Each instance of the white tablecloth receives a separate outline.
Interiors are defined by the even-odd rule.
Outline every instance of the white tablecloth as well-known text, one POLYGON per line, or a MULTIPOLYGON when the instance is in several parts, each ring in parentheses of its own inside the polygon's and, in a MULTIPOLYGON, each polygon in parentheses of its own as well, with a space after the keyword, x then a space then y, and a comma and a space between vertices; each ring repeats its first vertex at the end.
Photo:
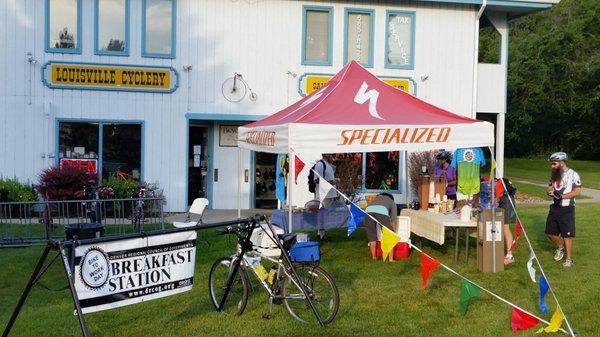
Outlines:
POLYGON ((459 215, 453 213, 447 214, 409 209, 404 209, 400 212, 402 216, 406 216, 411 218, 411 232, 419 236, 435 242, 441 245, 445 243, 445 231, 446 227, 477 227, 477 219, 469 221, 461 221, 459 215))

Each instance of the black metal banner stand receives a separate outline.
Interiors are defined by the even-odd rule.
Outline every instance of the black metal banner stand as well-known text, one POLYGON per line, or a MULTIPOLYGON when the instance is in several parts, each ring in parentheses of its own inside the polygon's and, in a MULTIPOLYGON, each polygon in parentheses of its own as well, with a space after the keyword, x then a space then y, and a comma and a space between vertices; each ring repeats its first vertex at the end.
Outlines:
POLYGON ((2 337, 7 337, 23 306, 25 301, 34 285, 40 280, 43 275, 55 261, 58 256, 61 256, 65 269, 66 274, 69 284, 69 288, 75 304, 78 318, 83 336, 88 337, 89 333, 87 327, 76 293, 73 281, 71 267, 69 266, 63 243, 53 240, 49 240, 46 245, 30 278, 8 323, 3 332, 2 337), (46 267, 42 270, 46 260, 51 250, 58 250, 58 253, 46 267))
MULTIPOLYGON (((8 336, 31 290, 53 263, 60 256, 63 262, 67 279, 83 336, 88 337, 90 336, 81 306, 75 289, 74 280, 74 275, 72 269, 73 264, 69 262, 69 258, 73 263, 75 254, 75 247, 79 245, 107 242, 118 240, 146 237, 195 230, 201 230, 222 227, 237 224, 255 224, 259 221, 261 221, 265 218, 259 215, 245 219, 240 219, 210 224, 200 224, 184 228, 165 229, 147 233, 142 232, 123 235, 116 237, 103 237, 91 239, 77 240, 76 236, 71 240, 58 240, 50 239, 52 232, 51 222, 47 222, 46 231, 47 243, 37 264, 25 288, 13 313, 2 334, 2 337, 8 336), (43 268, 46 260, 51 250, 57 250, 58 253, 47 266, 43 268), (65 251, 65 247, 72 247, 70 258, 65 251)), ((226 292, 230 292, 228 288, 226 292)))

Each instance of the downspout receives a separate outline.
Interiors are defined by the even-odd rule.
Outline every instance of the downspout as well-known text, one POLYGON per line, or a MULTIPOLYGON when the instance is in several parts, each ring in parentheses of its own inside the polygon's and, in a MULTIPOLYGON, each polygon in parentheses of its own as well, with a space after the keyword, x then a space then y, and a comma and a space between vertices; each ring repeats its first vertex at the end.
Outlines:
POLYGON ((473 56, 473 86, 472 109, 472 118, 476 118, 477 106, 476 108, 477 100, 477 89, 478 83, 477 85, 478 77, 478 51, 479 33, 480 19, 487 6, 487 0, 483 0, 480 8, 476 16, 475 25, 474 49, 473 56))

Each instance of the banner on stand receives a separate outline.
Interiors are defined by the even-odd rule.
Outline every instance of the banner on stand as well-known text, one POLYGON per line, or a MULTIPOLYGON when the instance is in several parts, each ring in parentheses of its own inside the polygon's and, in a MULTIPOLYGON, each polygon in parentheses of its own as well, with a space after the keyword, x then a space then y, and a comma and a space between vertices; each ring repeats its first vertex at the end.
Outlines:
POLYGON ((83 313, 93 312, 111 309, 171 295, 191 290, 193 283, 196 247, 196 231, 186 231, 142 238, 124 239, 117 239, 113 241, 77 246, 75 250, 74 277, 75 288, 83 313))

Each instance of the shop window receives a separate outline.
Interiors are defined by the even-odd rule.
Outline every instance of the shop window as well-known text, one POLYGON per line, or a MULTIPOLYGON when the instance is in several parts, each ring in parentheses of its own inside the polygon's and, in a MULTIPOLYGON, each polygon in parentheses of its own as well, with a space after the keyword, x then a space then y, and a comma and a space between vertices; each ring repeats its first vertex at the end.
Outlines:
POLYGON ((71 53, 77 54, 81 53, 81 0, 46 0, 46 52, 71 53))
POLYGON ((175 58, 176 10, 176 0, 143 0, 142 27, 142 56, 146 57, 175 58))
POLYGON ((399 154, 398 150, 393 152, 380 152, 366 153, 365 156, 365 180, 364 178, 365 189, 370 190, 399 190, 399 154))
POLYGON ((103 124, 103 146, 102 177, 105 180, 109 175, 118 171, 129 174, 138 179, 140 178, 141 166, 141 152, 142 136, 140 124, 103 124))
POLYGON ((374 20, 374 10, 350 9, 346 9, 345 18, 345 38, 344 63, 354 60, 361 63, 364 67, 373 67, 373 42, 374 20))
POLYGON ((386 37, 385 54, 385 68, 414 69, 414 46, 415 24, 415 12, 410 12, 387 11, 386 37))
POLYGON ((337 188, 344 193, 348 195, 352 194, 357 190, 377 190, 379 191, 388 190, 396 192, 402 190, 401 185, 400 153, 397 150, 392 152, 345 153, 335 154, 336 176, 338 179, 337 188))
POLYGON ((64 122, 60 123, 59 132, 59 158, 76 159, 99 159, 99 124, 95 123, 64 122))
POLYGON ((60 122, 58 129, 58 142, 59 164, 67 161, 72 164, 73 160, 79 165, 91 167, 105 179, 112 173, 120 171, 136 178, 141 178, 142 146, 142 123, 136 123, 77 122, 60 122), (92 161, 92 165, 83 165, 92 161))
POLYGON ((101 55, 116 55, 127 56, 129 53, 129 0, 95 0, 95 53, 101 55))
POLYGON ((328 66, 332 64, 332 54, 333 8, 329 7, 307 7, 305 6, 303 10, 303 25, 302 58, 302 64, 307 65, 326 65, 328 66))

